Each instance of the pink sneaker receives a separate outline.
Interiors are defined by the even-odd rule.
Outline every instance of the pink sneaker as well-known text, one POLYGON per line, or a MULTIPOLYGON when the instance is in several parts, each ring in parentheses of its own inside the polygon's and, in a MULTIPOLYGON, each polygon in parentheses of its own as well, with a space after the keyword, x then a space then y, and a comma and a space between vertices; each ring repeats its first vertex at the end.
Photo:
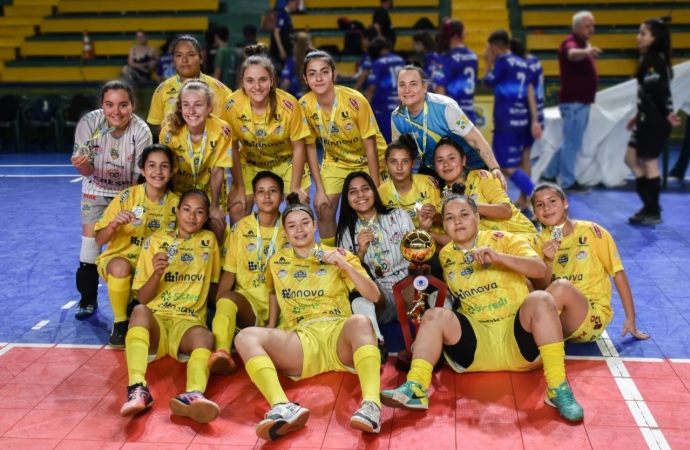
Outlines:
POLYGON ((127 387, 128 393, 127 400, 122 407, 120 412, 123 417, 134 415, 143 411, 153 405, 154 401, 148 388, 141 383, 138 383, 127 387))
POLYGON ((213 402, 205 398, 201 392, 197 391, 186 392, 170 400, 170 408, 174 414, 183 417, 189 417, 193 420, 200 423, 208 423, 216 419, 219 415, 220 411, 217 405, 213 402))

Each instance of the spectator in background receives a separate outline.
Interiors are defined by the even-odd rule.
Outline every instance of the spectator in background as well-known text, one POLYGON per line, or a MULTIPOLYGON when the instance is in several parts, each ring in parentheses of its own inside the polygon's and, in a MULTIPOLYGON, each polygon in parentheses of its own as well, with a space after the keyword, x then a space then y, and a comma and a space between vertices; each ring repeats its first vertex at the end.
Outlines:
POLYGON ((244 53, 245 47, 253 46, 258 44, 257 35, 257 28, 252 24, 246 24, 243 29, 243 35, 244 41, 236 45, 235 49, 236 53, 236 76, 235 78, 236 86, 241 86, 240 72, 239 69, 246 58, 244 53))
POLYGON ((171 77, 177 74, 174 63, 172 43, 176 38, 176 36, 171 34, 167 38, 165 43, 161 47, 161 51, 162 55, 158 61, 157 68, 157 81, 159 84, 166 79, 171 77))
POLYGON ((374 39, 369 50, 370 55, 373 61, 372 68, 368 78, 368 86, 366 90, 366 97, 372 108, 381 133, 386 142, 391 142, 391 114, 398 107, 400 100, 398 96, 397 79, 398 74, 405 64, 404 60, 399 56, 391 52, 391 45, 387 38, 379 36, 374 39))
POLYGON ((419 31, 412 36, 413 44, 415 52, 423 56, 423 63, 422 65, 429 79, 433 81, 433 77, 437 63, 438 55, 435 50, 436 45, 432 36, 429 31, 419 31))
POLYGON ((457 102, 461 109, 472 123, 476 123, 476 116, 474 110, 474 96, 478 65, 478 59, 476 54, 464 45, 465 30, 463 22, 456 19, 444 19, 439 35, 438 46, 439 55, 435 72, 430 81, 435 85, 435 93, 448 96, 457 102))
POLYGON ((565 38, 558 51, 561 85, 559 96, 559 108, 563 123, 563 142, 556 151, 541 177, 543 181, 554 183, 559 175, 561 185, 566 193, 589 193, 591 188, 579 184, 576 179, 575 168, 577 155, 582 146, 583 136, 589 120, 590 106, 594 102, 598 83, 598 77, 595 60, 602 52, 599 48, 591 46, 587 41, 594 35, 595 25, 592 13, 588 11, 580 11, 573 16, 572 33, 565 38))
POLYGON ((669 177, 684 180, 687 169, 690 162, 690 117, 686 121, 686 122, 684 139, 680 151, 679 157, 674 166, 669 173, 669 177))
POLYGON ((291 13, 296 12, 299 5, 299 0, 288 0, 285 8, 278 12, 278 16, 276 22, 276 26, 271 36, 270 49, 270 53, 275 63, 278 63, 276 68, 280 70, 288 57, 292 55, 293 50, 292 45, 292 41, 294 29, 291 17, 291 13))
POLYGON ((311 47, 311 40, 309 35, 304 32, 297 32, 295 35, 295 42, 292 56, 287 59, 281 73, 281 88, 294 96, 298 99, 302 97, 305 93, 301 75, 305 57, 309 48, 311 47))
POLYGON ((396 39, 396 34, 388 11, 393 7, 393 0, 381 0, 379 8, 374 11, 373 16, 372 25, 376 28, 378 35, 387 38, 390 43, 390 47, 391 51, 394 51, 396 39))
POLYGON ((150 78, 150 72, 156 67, 159 56, 158 51, 154 48, 149 46, 147 34, 142 29, 136 32, 136 44, 130 49, 128 57, 127 65, 123 67, 122 74, 125 78, 133 84, 146 81, 150 78))
POLYGON ((362 32, 362 45, 364 49, 364 53, 360 62, 357 74, 355 76, 356 82, 353 89, 360 91, 366 88, 367 84, 366 84, 372 65, 372 61, 368 50, 372 42, 378 35, 376 28, 372 25, 362 32))
POLYGON ((225 26, 220 26, 215 28, 214 33, 214 38, 215 44, 218 48, 215 59, 215 66, 213 74, 214 78, 219 80, 229 87, 233 88, 235 65, 235 57, 233 49, 228 46, 229 36, 229 29, 225 26))
POLYGON ((214 38, 214 29, 208 29, 205 34, 206 47, 202 50, 202 66, 201 68, 202 72, 208 75, 212 75, 215 67, 215 59, 218 49, 217 45, 214 38))

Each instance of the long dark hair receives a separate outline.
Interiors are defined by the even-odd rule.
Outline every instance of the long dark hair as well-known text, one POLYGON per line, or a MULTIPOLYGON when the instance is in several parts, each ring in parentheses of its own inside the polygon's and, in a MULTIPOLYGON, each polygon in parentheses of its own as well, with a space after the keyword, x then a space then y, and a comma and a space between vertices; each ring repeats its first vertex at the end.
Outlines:
POLYGON ((194 195, 202 199, 206 207, 207 217, 206 222, 202 225, 202 229, 212 231, 210 224, 211 220, 210 211, 211 204, 208 195, 204 192, 200 190, 196 189, 192 189, 182 194, 179 201, 180 206, 186 198, 190 196, 194 195))
MULTIPOLYGON (((161 152, 167 157, 170 165, 171 173, 174 174, 176 165, 176 159, 172 151, 168 146, 161 144, 153 144, 144 148, 137 164, 140 170, 143 170, 149 156, 153 153, 161 152)), ((171 177, 166 186, 166 190, 172 191, 174 187, 173 177, 171 177)), ((146 180, 143 174, 140 173, 137 180, 137 184, 143 184, 146 180)))
POLYGON ((374 195, 374 208, 379 216, 390 214, 394 209, 386 207, 383 203, 373 180, 368 173, 361 171, 357 171, 349 174, 344 181, 342 195, 341 193, 340 213, 335 237, 336 245, 340 245, 345 234, 348 233, 354 246, 355 242, 354 237, 354 232, 358 218, 357 214, 350 205, 347 198, 351 182, 356 178, 363 178, 370 187, 374 195))
POLYGON ((664 16, 660 18, 649 19, 642 23, 647 26, 654 37, 654 40, 644 56, 641 60, 636 75, 638 79, 643 77, 647 67, 649 66, 648 62, 650 58, 655 58, 660 55, 664 60, 666 67, 669 72, 669 79, 673 79, 673 73, 671 57, 671 37, 666 23, 671 21, 671 16, 664 16))
MULTIPOLYGON (((314 48, 313 47, 308 49, 302 65, 301 76, 304 82, 304 88, 307 93, 311 91, 311 89, 308 84, 304 79, 306 79, 307 75, 308 66, 311 61, 316 59, 320 59, 327 63, 331 67, 332 74, 336 72, 336 67, 332 56, 328 52, 314 48)), ((335 85, 335 79, 334 82, 335 85)))

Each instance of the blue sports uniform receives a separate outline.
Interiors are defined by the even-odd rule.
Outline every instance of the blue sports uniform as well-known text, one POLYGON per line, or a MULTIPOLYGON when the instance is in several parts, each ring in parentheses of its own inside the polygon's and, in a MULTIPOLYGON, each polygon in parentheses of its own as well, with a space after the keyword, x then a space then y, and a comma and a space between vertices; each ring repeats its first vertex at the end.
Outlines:
POLYGON ((433 87, 433 78, 436 71, 436 68, 439 63, 440 56, 435 52, 431 51, 424 54, 424 61, 423 68, 433 87))
POLYGON ((391 117, 392 129, 392 140, 398 139, 401 134, 412 133, 415 137, 419 149, 423 154, 422 163, 427 167, 435 171, 433 159, 433 150, 440 139, 447 136, 451 138, 462 146, 467 156, 466 167, 472 170, 487 167, 476 151, 468 145, 464 138, 474 126, 473 124, 453 99, 443 95, 427 93, 425 108, 416 116, 409 115, 406 106, 402 105, 395 109, 391 117), (425 118, 427 127, 425 139, 424 125, 425 118))
MULTIPOLYGON (((533 85, 536 99, 538 115, 538 121, 541 127, 544 128, 544 111, 545 99, 544 82, 543 69, 541 63, 537 57, 533 55, 528 55, 526 62, 529 70, 528 74, 531 74, 529 83, 533 85)), ((524 134, 523 141, 523 148, 531 148, 534 143, 534 139, 531 134, 531 130, 528 126, 527 132, 524 134)))
POLYGON ((470 120, 475 124, 476 118, 474 110, 474 97, 478 65, 477 55, 471 50, 463 46, 461 47, 456 47, 447 51, 439 57, 435 72, 431 80, 434 85, 444 87, 447 95, 457 102, 460 107, 470 120))
POLYGON ((374 95, 370 102, 372 108, 381 132, 386 142, 391 142, 391 137, 390 120, 391 114, 400 103, 397 90, 397 78, 398 74, 404 65, 404 61, 400 56, 390 53, 380 57, 373 62, 372 67, 367 80, 368 86, 377 86, 374 95))
POLYGON ((290 56, 286 61, 281 73, 281 82, 284 80, 289 80, 290 84, 286 91, 298 99, 302 97, 305 93, 300 82, 300 79, 298 75, 295 71, 295 60, 294 56, 290 56))
POLYGON ((492 145, 497 161, 501 167, 510 168, 518 167, 521 162, 523 145, 522 143, 525 132, 529 131, 529 114, 527 98, 527 92, 530 76, 526 61, 513 54, 507 53, 497 57, 491 70, 483 79, 484 83, 494 88, 494 132, 492 145))

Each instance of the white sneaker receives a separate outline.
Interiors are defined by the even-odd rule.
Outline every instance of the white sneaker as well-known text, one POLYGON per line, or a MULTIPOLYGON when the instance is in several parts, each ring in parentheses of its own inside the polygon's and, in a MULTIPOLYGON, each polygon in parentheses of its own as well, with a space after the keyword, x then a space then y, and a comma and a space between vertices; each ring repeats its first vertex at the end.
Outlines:
POLYGON ((350 426, 358 430, 370 433, 379 433, 381 429, 380 422, 380 418, 381 410, 376 403, 369 401, 364 401, 359 410, 357 410, 350 420, 350 426))
POLYGON ((302 428, 307 422, 310 413, 308 409, 299 406, 299 404, 291 403, 281 403, 273 406, 273 408, 265 414, 265 419, 258 424, 256 428, 256 432, 258 437, 267 441, 273 441, 282 437, 288 433, 302 428))

